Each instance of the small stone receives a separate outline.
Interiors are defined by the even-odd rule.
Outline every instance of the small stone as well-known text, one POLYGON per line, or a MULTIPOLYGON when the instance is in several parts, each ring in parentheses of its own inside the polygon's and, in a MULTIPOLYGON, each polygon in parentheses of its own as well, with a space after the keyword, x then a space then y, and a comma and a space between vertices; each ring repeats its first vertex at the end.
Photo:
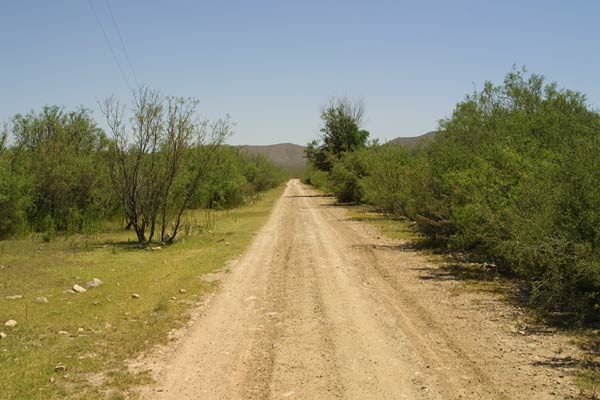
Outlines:
POLYGON ((92 304, 97 306, 98 305, 101 303, 98 301, 93 301, 92 304))
POLYGON ((69 289, 67 290, 66 290, 62 293, 67 294, 73 294, 77 293, 73 290, 69 289))
POLYGON ((56 365, 55 368, 55 372, 65 372, 66 370, 66 366, 64 365, 56 365))
POLYGON ((42 296, 41 297, 37 297, 35 300, 36 303, 41 304, 47 304, 49 302, 47 298, 42 296))
POLYGON ((68 331, 65 331, 64 330, 56 332, 60 335, 69 335, 68 331))
POLYGON ((176 297, 171 297, 171 300, 174 301, 176 300, 176 297))
POLYGON ((102 285, 103 283, 100 279, 96 278, 93 278, 91 281, 87 282, 86 286, 89 288, 96 288, 102 285))
POLYGON ((81 286, 77 284, 75 284, 72 288, 73 291, 77 293, 87 292, 86 291, 86 289, 81 286))
POLYGON ((78 328, 78 332, 83 332, 84 330, 84 328, 80 328, 82 327, 78 328))
POLYGON ((140 297, 140 295, 135 293, 130 296, 134 299, 139 299, 140 297))
POLYGON ((180 294, 184 294, 188 292, 187 291, 186 289, 180 289, 179 292, 180 294))
POLYGON ((56 381, 54 377, 50 377, 49 380, 50 383, 55 383, 55 381, 56 381))
POLYGON ((11 327, 11 328, 16 326, 17 325, 17 321, 16 321, 12 319, 11 319, 7 321, 6 321, 4 325, 7 327, 11 327))
POLYGON ((18 300, 23 298, 23 296, 21 295, 11 295, 4 297, 8 300, 18 300))
POLYGON ((5 339, 7 336, 8 335, 4 332, 0 332, 0 340, 3 339, 5 339))

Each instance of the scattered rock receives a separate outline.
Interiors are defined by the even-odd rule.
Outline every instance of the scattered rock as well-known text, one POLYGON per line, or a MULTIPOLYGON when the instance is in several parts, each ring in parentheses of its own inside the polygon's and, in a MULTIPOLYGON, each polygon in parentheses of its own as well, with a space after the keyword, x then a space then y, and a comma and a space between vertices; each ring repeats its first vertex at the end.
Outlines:
POLYGON ((42 297, 37 297, 35 300, 36 303, 41 304, 45 304, 49 303, 48 299, 46 297, 40 296, 42 297))
POLYGON ((4 325, 7 327, 11 327, 11 328, 16 326, 17 325, 17 321, 16 321, 12 319, 11 319, 7 321, 6 321, 4 325))
POLYGON ((7 336, 8 335, 4 332, 0 332, 0 340, 6 338, 7 336))
POLYGON ((77 284, 75 284, 72 288, 73 291, 77 293, 87 292, 86 291, 86 289, 81 286, 77 284))
POLYGON ((171 300, 174 301, 176 300, 176 297, 171 297, 171 300))
POLYGON ((11 295, 4 297, 8 300, 18 300, 23 298, 23 296, 21 295, 11 295))
POLYGON ((66 366, 64 365, 56 365, 55 368, 55 372, 65 372, 66 370, 66 366))
POLYGON ((98 306, 96 305, 100 305, 100 302, 98 301, 93 301, 92 304, 98 306))
POLYGON ((83 332, 84 330, 84 328, 80 328, 82 327, 78 328, 78 332, 83 332))
POLYGON ((56 381, 54 377, 50 377, 49 380, 50 383, 55 383, 55 381, 56 381))
POLYGON ((139 299, 140 297, 140 295, 135 293, 130 296, 134 299, 139 299))
POLYGON ((91 281, 87 282, 86 286, 89 288, 96 288, 102 285, 103 283, 100 279, 96 278, 93 278, 91 281))
POLYGON ((60 335, 67 335, 69 334, 68 331, 61 330, 61 331, 56 332, 60 335))
POLYGON ((156 250, 161 250, 161 246, 156 246, 154 247, 150 247, 149 250, 158 251, 156 250))
POLYGON ((180 294, 184 294, 188 292, 187 291, 186 289, 180 289, 179 292, 180 294))

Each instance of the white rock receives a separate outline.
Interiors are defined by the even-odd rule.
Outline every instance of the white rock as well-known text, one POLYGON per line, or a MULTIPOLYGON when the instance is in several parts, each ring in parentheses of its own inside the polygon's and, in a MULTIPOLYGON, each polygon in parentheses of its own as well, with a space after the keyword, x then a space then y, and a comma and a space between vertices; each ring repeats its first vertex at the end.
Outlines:
POLYGON ((75 284, 74 286, 73 284, 72 290, 77 293, 87 292, 86 291, 86 289, 77 284, 75 284))
POLYGON ((87 282, 86 286, 89 288, 95 288, 100 286, 104 283, 99 279, 97 278, 93 278, 91 281, 87 282))
POLYGON ((188 292, 187 291, 186 289, 180 289, 179 292, 180 294, 184 294, 188 292))
POLYGON ((17 321, 16 321, 12 319, 11 319, 7 321, 6 321, 4 325, 8 327, 12 327, 11 328, 16 326, 17 325, 17 321))
POLYGON ((4 332, 0 332, 0 340, 6 338, 7 336, 8 335, 4 332))
POLYGON ((135 294, 135 293, 130 296, 134 299, 139 299, 140 297, 140 295, 139 294, 135 294))
POLYGON ((43 297, 37 297, 35 300, 36 303, 41 304, 47 304, 49 302, 47 298, 42 296, 43 297))
POLYGON ((23 298, 23 296, 21 295, 11 295, 4 297, 8 300, 18 300, 23 298))
POLYGON ((62 330, 64 331, 58 331, 57 333, 60 335, 69 335, 69 333, 70 332, 66 331, 62 330))

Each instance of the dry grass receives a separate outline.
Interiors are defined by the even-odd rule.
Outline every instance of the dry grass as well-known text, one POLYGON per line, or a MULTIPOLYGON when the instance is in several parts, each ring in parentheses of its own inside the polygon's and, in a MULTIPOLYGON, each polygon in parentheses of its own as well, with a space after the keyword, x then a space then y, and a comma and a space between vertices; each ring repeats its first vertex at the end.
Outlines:
POLYGON ((371 224, 377 227, 383 235, 393 239, 403 240, 409 242, 415 242, 419 240, 420 236, 410 221, 403 219, 395 219, 378 212, 372 210, 369 206, 361 205, 344 206, 348 211, 348 216, 352 219, 358 221, 363 221, 371 224))

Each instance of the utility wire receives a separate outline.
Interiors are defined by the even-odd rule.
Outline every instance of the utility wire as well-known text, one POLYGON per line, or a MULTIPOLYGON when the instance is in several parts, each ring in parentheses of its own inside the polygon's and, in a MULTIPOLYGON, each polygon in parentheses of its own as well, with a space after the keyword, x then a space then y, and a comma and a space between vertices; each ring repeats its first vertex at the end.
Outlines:
POLYGON ((99 18, 95 8, 93 5, 92 0, 87 0, 92 10, 97 22, 101 29, 105 40, 108 46, 117 65, 120 72, 128 87, 131 92, 132 88, 117 57, 115 52, 109 40, 105 30, 99 18))
POLYGON ((118 36, 126 57, 127 62, 133 76, 135 82, 138 87, 140 86, 136 75, 134 70, 126 47, 119 28, 118 26, 110 5, 109 0, 105 0, 107 6, 114 26, 115 26, 116 30, 118 36))

